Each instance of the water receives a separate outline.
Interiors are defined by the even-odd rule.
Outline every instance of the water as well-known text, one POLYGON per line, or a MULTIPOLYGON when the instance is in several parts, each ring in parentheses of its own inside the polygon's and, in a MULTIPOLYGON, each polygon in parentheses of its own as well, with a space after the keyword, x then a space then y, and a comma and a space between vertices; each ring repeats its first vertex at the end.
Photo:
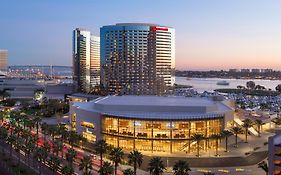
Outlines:
POLYGON ((176 83, 178 84, 185 85, 189 85, 193 86, 193 89, 199 92, 210 91, 221 88, 237 88, 238 85, 241 85, 246 87, 246 82, 250 81, 254 81, 256 85, 261 85, 268 89, 271 88, 269 89, 275 90, 275 87, 279 84, 281 84, 281 80, 271 80, 251 79, 229 79, 209 78, 196 78, 186 79, 186 77, 176 77, 176 83), (229 82, 229 85, 227 86, 217 85, 217 81, 227 80, 225 81, 229 82))

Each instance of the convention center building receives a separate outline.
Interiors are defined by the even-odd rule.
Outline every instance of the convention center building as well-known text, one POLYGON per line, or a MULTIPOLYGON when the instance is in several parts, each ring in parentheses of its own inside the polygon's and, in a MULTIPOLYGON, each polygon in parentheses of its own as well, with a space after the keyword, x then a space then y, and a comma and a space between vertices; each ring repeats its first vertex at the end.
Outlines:
POLYGON ((174 97, 152 96, 108 96, 101 97, 89 102, 74 102, 70 107, 70 121, 73 129, 80 133, 89 140, 92 141, 103 139, 109 144, 116 147, 122 147, 125 151, 138 150, 147 153, 155 152, 174 153, 196 151, 196 144, 193 143, 192 136, 196 134, 201 134, 205 139, 200 142, 201 149, 210 149, 214 148, 215 143, 208 139, 213 135, 218 134, 228 126, 233 120, 234 111, 229 102, 221 98, 213 97, 206 98, 198 97, 174 97))

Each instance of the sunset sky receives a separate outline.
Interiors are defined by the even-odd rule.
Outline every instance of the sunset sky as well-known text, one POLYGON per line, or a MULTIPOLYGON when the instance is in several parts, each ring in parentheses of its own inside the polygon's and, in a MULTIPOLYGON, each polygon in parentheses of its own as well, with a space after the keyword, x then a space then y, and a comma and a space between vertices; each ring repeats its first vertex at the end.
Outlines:
POLYGON ((35 64, 71 65, 72 58, 71 49, 72 30, 77 27, 87 28, 93 32, 93 34, 99 35, 99 27, 105 25, 123 22, 140 22, 155 23, 174 27, 176 31, 176 69, 195 70, 224 69, 235 68, 270 68, 281 70, 281 1, 277 0, 133 0, 48 0, 44 1, 34 0, 9 0, 1 2, 0 9, 0 49, 5 48, 9 50, 9 65, 35 64))

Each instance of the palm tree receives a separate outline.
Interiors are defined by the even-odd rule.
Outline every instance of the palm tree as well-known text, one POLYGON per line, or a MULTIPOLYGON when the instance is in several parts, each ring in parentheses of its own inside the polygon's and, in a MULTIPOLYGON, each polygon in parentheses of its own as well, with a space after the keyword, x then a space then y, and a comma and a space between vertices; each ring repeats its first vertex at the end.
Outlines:
POLYGON ((50 148, 51 149, 49 142, 48 144, 48 141, 45 141, 43 144, 43 148, 48 152, 50 152, 50 148))
POLYGON ((4 100, 8 98, 9 96, 10 98, 10 93, 9 93, 5 91, 4 91, 2 95, 2 97, 4 100))
POLYGON ((72 148, 73 148, 74 144, 78 141, 78 135, 76 131, 69 131, 68 136, 68 141, 72 148))
POLYGON ((1 124, 2 124, 4 120, 6 115, 5 116, 6 112, 2 111, 0 111, 0 118, 1 124))
POLYGON ((199 157, 200 155, 200 151, 199 153, 200 149, 200 143, 204 138, 205 137, 201 134, 194 134, 191 138, 191 140, 196 142, 197 146, 197 155, 195 156, 199 157))
POLYGON ((57 129, 56 125, 49 125, 47 129, 48 134, 52 137, 52 141, 54 144, 55 136, 56 136, 58 132, 57 133, 57 129))
POLYGON ((81 144, 81 148, 83 149, 84 148, 84 144, 88 141, 87 140, 82 134, 79 134, 78 137, 78 139, 81 144))
POLYGON ((189 175, 189 171, 191 171, 191 170, 188 163, 187 162, 182 160, 178 160, 177 163, 176 161, 173 167, 174 175, 189 175))
POLYGON ((28 161, 27 161, 29 165, 30 154, 33 153, 36 147, 34 141, 32 139, 28 139, 28 140, 27 144, 26 144, 24 149, 25 153, 27 156, 28 161))
POLYGON ((129 168, 127 170, 126 168, 123 172, 123 175, 134 175, 134 171, 129 168))
POLYGON ((57 126, 58 130, 58 134, 61 135, 61 141, 63 144, 64 140, 68 137, 68 132, 66 126, 63 124, 58 124, 57 126))
POLYGON ((20 138, 16 140, 14 147, 15 151, 19 153, 20 154, 17 154, 18 159, 18 163, 16 164, 20 165, 21 159, 21 155, 20 151, 23 150, 24 146, 24 139, 22 138, 20 138))
POLYGON ((215 156, 219 156, 218 152, 219 142, 219 138, 220 140, 222 136, 219 134, 214 134, 209 137, 213 139, 214 139, 216 143, 215 146, 216 153, 215 156))
POLYGON ((17 138, 15 134, 13 133, 9 135, 7 139, 7 141, 10 146, 10 158, 12 155, 12 150, 13 146, 16 142, 17 138))
POLYGON ((35 116, 33 119, 34 124, 35 122, 36 130, 36 134, 38 138, 39 135, 39 126, 42 120, 43 119, 39 116, 35 116))
POLYGON ((69 165, 65 165, 62 169, 62 174, 65 175, 73 175, 74 171, 73 167, 69 165))
POLYGON ((86 154, 81 161, 81 163, 79 165, 79 170, 83 170, 83 175, 90 174, 91 174, 91 170, 93 169, 92 164, 92 160, 90 156, 86 156, 86 154))
POLYGON ((55 140, 54 144, 53 145, 53 153, 57 154, 56 155, 57 157, 60 151, 62 152, 63 150, 63 143, 59 140, 55 140))
POLYGON ((95 152, 100 155, 100 166, 102 166, 103 158, 103 154, 104 154, 108 151, 109 145, 104 141, 106 140, 99 140, 95 142, 93 147, 94 147, 95 152))
POLYGON ((248 141, 248 132, 249 128, 253 126, 253 122, 249 119, 247 119, 243 120, 243 122, 242 126, 245 130, 245 143, 249 142, 248 141))
POLYGON ((8 132, 6 128, 2 127, 0 129, 0 136, 2 147, 2 154, 4 155, 5 154, 4 149, 4 145, 6 140, 8 136, 8 132))
POLYGON ((44 163, 48 155, 45 149, 41 148, 37 148, 35 151, 34 156, 39 162, 39 174, 41 174, 42 164, 43 161, 44 163))
POLYGON ((101 175, 112 175, 114 171, 114 168, 113 167, 109 162, 105 161, 102 165, 99 171, 97 172, 101 175))
POLYGON ((235 136, 235 147, 238 147, 238 133, 239 135, 242 131, 243 130, 239 127, 233 127, 232 129, 231 127, 231 131, 235 136))
POLYGON ((73 167, 73 162, 76 156, 77 156, 77 152, 72 148, 71 148, 69 149, 68 150, 68 151, 66 155, 66 159, 71 167, 72 165, 73 167))
POLYGON ((134 175, 136 175, 137 170, 137 166, 140 167, 143 161, 143 157, 142 153, 136 150, 135 150, 131 152, 130 153, 128 156, 130 166, 131 165, 133 165, 134 169, 134 175))
POLYGON ((228 136, 229 138, 232 134, 233 133, 228 130, 223 130, 221 133, 222 136, 225 137, 225 152, 228 152, 228 136))
POLYGON ((46 136, 48 132, 48 124, 44 122, 44 123, 41 124, 41 129, 44 136, 44 141, 46 141, 46 136))
POLYGON ((266 174, 267 175, 269 174, 269 169, 267 163, 264 161, 263 161, 258 164, 258 168, 260 168, 264 170, 266 174))
POLYGON ((60 166, 60 160, 57 156, 53 155, 51 155, 50 158, 50 168, 52 169, 53 173, 54 175, 55 173, 59 168, 60 166))
POLYGON ((151 175, 162 175, 165 169, 166 169, 163 162, 160 157, 153 157, 149 162, 148 169, 151 175))
POLYGON ((258 134, 259 138, 261 135, 261 131, 262 125, 266 124, 261 120, 259 119, 258 118, 255 122, 256 125, 258 129, 258 134))
POLYGON ((122 149, 123 148, 119 148, 120 147, 116 148, 113 148, 110 153, 109 156, 110 154, 110 160, 114 162, 115 168, 115 175, 117 175, 117 169, 119 164, 122 160, 124 155, 124 153, 122 149))

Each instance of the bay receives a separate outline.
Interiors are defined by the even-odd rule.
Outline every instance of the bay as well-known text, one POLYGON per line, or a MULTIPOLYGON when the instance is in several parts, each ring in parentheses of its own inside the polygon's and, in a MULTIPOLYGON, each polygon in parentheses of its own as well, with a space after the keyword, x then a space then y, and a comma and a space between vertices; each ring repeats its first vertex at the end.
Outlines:
POLYGON ((216 89, 223 88, 237 88, 238 85, 241 85, 246 87, 246 83, 249 81, 254 81, 256 85, 261 85, 268 89, 271 88, 269 89, 275 90, 275 87, 279 84, 281 84, 281 80, 273 80, 253 79, 230 79, 210 78, 192 78, 188 79, 185 77, 176 77, 176 83, 182 85, 190 85, 194 88, 193 89, 199 92, 210 91, 212 92, 213 91, 216 89), (228 86, 218 85, 217 84, 218 81, 222 81, 223 80, 224 80, 230 83, 229 84, 228 86))

